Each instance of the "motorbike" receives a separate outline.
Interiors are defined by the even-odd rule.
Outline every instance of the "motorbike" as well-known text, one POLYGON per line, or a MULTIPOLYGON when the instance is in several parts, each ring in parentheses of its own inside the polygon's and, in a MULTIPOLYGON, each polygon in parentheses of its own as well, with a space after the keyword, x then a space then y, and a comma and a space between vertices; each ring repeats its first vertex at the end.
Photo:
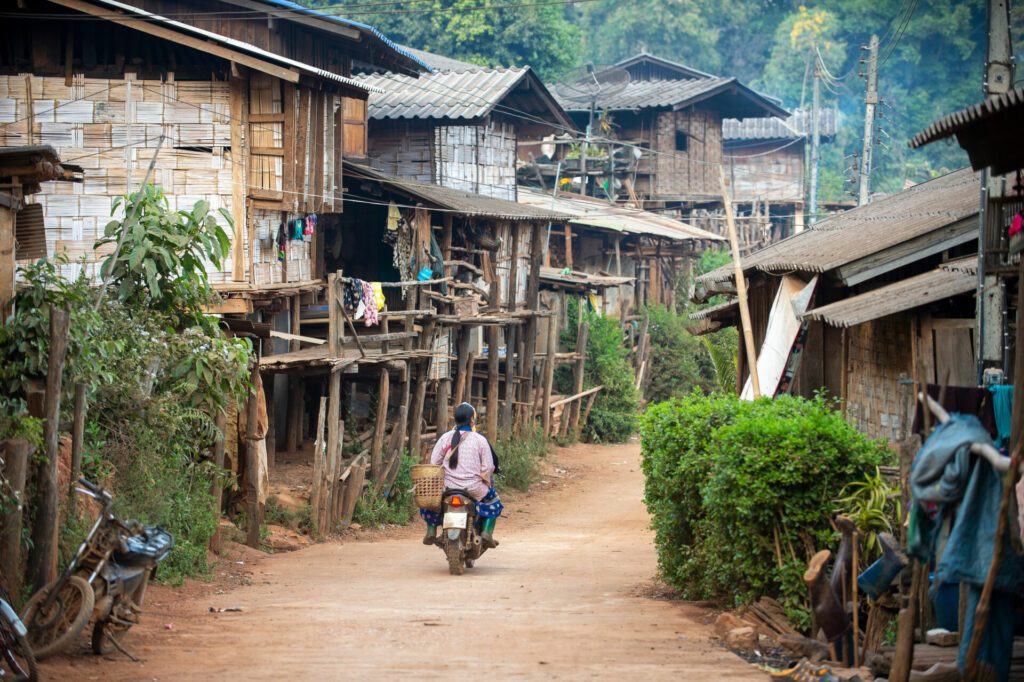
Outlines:
POLYGON ((0 586, 0 682, 36 682, 38 678, 35 658, 26 637, 27 629, 12 606, 8 593, 0 586))
POLYGON ((476 500, 465 490, 449 490, 444 491, 442 499, 443 522, 441 535, 437 543, 447 557, 450 575, 463 575, 465 568, 472 568, 475 561, 488 549, 483 545, 477 524, 478 520, 476 500))
POLYGON ((113 514, 113 499, 109 492, 81 477, 77 491, 101 503, 101 512, 81 546, 59 578, 36 593, 25 607, 23 618, 28 630, 28 640, 37 658, 42 659, 65 650, 77 640, 88 623, 92 620, 91 646, 95 655, 108 654, 115 649, 127 654, 120 643, 132 626, 138 623, 144 596, 150 580, 154 578, 159 564, 166 559, 173 547, 173 536, 164 529, 144 526, 136 521, 121 521, 113 514))

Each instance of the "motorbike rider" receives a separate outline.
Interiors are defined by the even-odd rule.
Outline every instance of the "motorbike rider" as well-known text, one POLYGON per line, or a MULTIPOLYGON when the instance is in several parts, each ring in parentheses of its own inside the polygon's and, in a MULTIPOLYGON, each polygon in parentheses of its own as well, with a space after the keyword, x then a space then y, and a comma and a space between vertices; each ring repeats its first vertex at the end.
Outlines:
MULTIPOLYGON (((430 460, 432 464, 444 466, 445 488, 463 490, 469 493, 477 502, 478 525, 481 539, 486 547, 493 548, 499 544, 493 537, 494 528, 503 508, 493 483, 493 477, 498 471, 498 463, 493 448, 487 438, 475 431, 476 412, 471 404, 463 402, 454 409, 455 428, 439 437, 433 449, 430 460)), ((422 543, 428 545, 436 543, 437 529, 442 523, 441 513, 420 508, 420 514, 428 526, 422 543)))

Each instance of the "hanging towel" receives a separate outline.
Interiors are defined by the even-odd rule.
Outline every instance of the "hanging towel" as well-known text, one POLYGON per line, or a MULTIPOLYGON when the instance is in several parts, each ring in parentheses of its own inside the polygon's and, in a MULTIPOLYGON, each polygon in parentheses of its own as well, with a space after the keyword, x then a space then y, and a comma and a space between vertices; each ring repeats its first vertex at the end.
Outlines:
POLYGON ((377 310, 380 311, 384 310, 386 304, 382 286, 380 282, 372 282, 372 287, 376 304, 377 310))
POLYGON ((393 231, 398 229, 400 220, 402 219, 401 213, 394 201, 389 202, 386 226, 388 230, 393 231))
POLYGON ((286 260, 287 244, 287 240, 285 227, 285 223, 280 223, 276 236, 277 252, 277 259, 282 262, 286 260))
POLYGON ((1013 385, 1002 384, 990 386, 989 389, 992 394, 992 406, 996 425, 997 439, 997 447, 1007 447, 1010 441, 1011 433, 1014 387, 1013 385))

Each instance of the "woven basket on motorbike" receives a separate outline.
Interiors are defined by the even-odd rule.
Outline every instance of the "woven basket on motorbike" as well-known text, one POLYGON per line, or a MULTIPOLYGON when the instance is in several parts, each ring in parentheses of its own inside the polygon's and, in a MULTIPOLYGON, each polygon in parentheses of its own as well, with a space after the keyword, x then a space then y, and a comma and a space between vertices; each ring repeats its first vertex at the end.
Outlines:
POLYGON ((442 466, 430 464, 419 464, 411 466, 411 475, 416 502, 419 507, 427 510, 440 511, 444 487, 444 472, 442 466))

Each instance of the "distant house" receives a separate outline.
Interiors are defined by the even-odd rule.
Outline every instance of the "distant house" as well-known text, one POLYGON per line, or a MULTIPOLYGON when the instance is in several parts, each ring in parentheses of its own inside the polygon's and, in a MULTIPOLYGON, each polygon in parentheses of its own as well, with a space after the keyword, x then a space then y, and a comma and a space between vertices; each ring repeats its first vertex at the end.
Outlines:
MULTIPOLYGON (((747 205, 754 211, 755 207, 780 217, 772 220, 775 227, 770 240, 775 240, 803 230, 804 224, 804 203, 806 195, 806 159, 812 133, 811 113, 808 109, 795 110, 788 118, 761 118, 729 119, 723 120, 724 158, 732 192, 732 198, 739 206, 747 205)), ((822 143, 832 142, 836 134, 838 113, 835 109, 821 109, 819 123, 819 135, 822 143)))
MULTIPOLYGON (((776 101, 752 90, 733 77, 715 76, 653 55, 641 54, 622 61, 613 66, 629 73, 630 81, 623 88, 612 88, 594 102, 596 112, 604 117, 612 132, 605 136, 594 130, 592 135, 621 141, 640 154, 619 153, 617 157, 631 161, 629 167, 622 170, 616 163, 616 176, 631 181, 636 197, 647 207, 677 206, 684 209, 697 205, 720 202, 719 169, 725 160, 722 120, 731 118, 788 117, 789 113, 776 101)), ((555 87, 555 96, 580 129, 585 129, 590 119, 591 103, 567 96, 567 92, 555 87)), ((601 175, 608 164, 599 161, 587 169, 593 175, 601 175)), ((618 198, 631 198, 627 189, 615 187, 618 198)))
POLYGON ((356 82, 378 92, 369 98, 369 164, 390 175, 512 201, 516 200, 516 164, 518 142, 525 137, 535 138, 572 128, 573 123, 529 67, 491 69, 476 67, 463 69, 436 71, 417 78, 390 73, 372 73, 359 76, 356 82))

